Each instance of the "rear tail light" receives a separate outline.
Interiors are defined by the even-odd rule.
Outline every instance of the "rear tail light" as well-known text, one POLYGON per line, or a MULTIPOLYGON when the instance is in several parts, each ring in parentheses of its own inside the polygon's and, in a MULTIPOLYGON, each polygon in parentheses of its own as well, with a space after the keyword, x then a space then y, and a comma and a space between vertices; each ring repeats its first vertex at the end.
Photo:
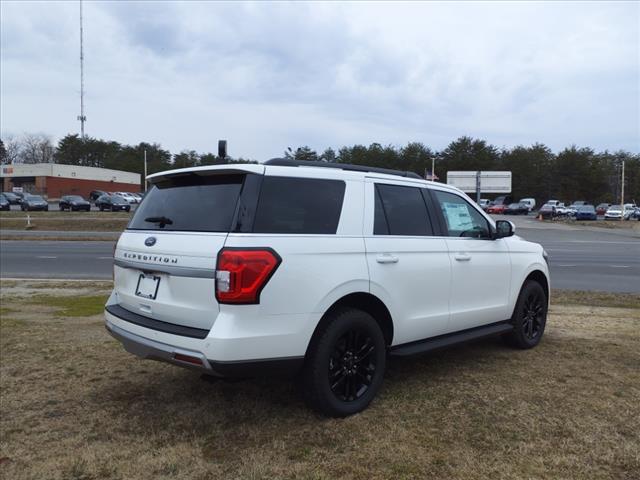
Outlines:
POLYGON ((216 276, 216 298, 220 304, 259 304, 260 293, 282 261, 279 255, 273 250, 269 248, 224 248, 218 253, 216 276))

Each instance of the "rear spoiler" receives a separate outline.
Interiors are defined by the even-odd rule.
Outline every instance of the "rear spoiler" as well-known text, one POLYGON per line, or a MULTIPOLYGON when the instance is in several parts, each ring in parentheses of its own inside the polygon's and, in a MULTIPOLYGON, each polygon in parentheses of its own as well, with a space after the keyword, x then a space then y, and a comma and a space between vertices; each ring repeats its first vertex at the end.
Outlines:
POLYGON ((200 176, 239 174, 251 173, 263 175, 265 170, 264 165, 258 164, 225 164, 223 165, 218 165, 195 167, 171 170, 157 173, 147 176, 147 181, 152 184, 172 178, 191 176, 195 175, 200 176))

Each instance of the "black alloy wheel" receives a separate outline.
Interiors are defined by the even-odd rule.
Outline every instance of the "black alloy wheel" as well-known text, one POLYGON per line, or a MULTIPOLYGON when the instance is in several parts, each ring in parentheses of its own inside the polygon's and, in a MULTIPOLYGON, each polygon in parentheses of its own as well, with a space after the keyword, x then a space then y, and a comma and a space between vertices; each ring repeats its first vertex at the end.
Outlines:
POLYGON ((352 308, 342 308, 327 314, 314 334, 306 355, 304 367, 300 377, 304 395, 308 405, 325 415, 333 417, 343 417, 357 413, 365 409, 375 396, 383 381, 386 359, 386 342, 380 326, 370 314, 361 310, 352 308))
POLYGON ((540 335, 544 326, 544 316, 543 318, 544 307, 543 300, 538 292, 534 291, 529 293, 524 302, 523 311, 524 316, 522 324, 523 333, 527 339, 531 341, 535 340, 538 335, 540 335))
POLYGON ((345 402, 352 401, 362 397, 372 384, 376 369, 375 344, 367 332, 360 329, 354 328, 346 332, 336 343, 328 365, 328 375, 330 388, 336 397, 345 402))
POLYGON ((547 295, 543 287, 538 282, 531 280, 527 280, 524 284, 519 295, 513 314, 511 321, 513 325, 513 331, 504 336, 508 343, 517 348, 524 349, 535 347, 540 341, 543 335, 546 324, 548 304, 548 300, 547 295))

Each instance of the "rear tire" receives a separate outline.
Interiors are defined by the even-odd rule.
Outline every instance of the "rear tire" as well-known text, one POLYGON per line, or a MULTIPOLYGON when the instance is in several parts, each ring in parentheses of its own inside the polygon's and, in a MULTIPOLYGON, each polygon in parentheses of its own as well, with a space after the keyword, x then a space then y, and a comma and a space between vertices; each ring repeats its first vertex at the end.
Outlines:
POLYGON ((546 324, 548 305, 548 299, 542 286, 537 281, 527 280, 522 288, 511 320, 514 327, 514 331, 508 334, 503 338, 512 346, 521 349, 527 349, 535 347, 540 341, 543 335, 546 324))
POLYGON ((381 385, 384 374, 386 359, 386 346, 383 334, 375 319, 367 313, 356 309, 342 309, 333 313, 329 319, 313 338, 306 357, 301 379, 305 400, 310 407, 325 415, 333 417, 343 417, 360 412, 366 408, 375 396, 381 385))

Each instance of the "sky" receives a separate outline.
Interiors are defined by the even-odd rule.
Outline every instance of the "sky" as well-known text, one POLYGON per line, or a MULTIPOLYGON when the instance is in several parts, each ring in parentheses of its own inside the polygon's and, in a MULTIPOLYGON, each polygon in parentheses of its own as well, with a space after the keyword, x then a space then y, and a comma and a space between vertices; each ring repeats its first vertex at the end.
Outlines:
MULTIPOLYGON (((414 140, 438 150, 462 135, 484 139, 500 148, 543 142, 556 152, 572 144, 600 149, 640 152, 640 2, 398 2, 310 3, 266 2, 254 3, 194 2, 83 2, 84 27, 86 132, 89 136, 131 144, 155 142, 172 151, 216 152, 218 139, 227 139, 231 156, 264 160, 281 155, 286 148, 307 145, 317 150, 359 144, 403 145, 414 140)), ((0 134, 45 133, 54 140, 80 131, 79 2, 1 1, 0 6, 0 134)))

